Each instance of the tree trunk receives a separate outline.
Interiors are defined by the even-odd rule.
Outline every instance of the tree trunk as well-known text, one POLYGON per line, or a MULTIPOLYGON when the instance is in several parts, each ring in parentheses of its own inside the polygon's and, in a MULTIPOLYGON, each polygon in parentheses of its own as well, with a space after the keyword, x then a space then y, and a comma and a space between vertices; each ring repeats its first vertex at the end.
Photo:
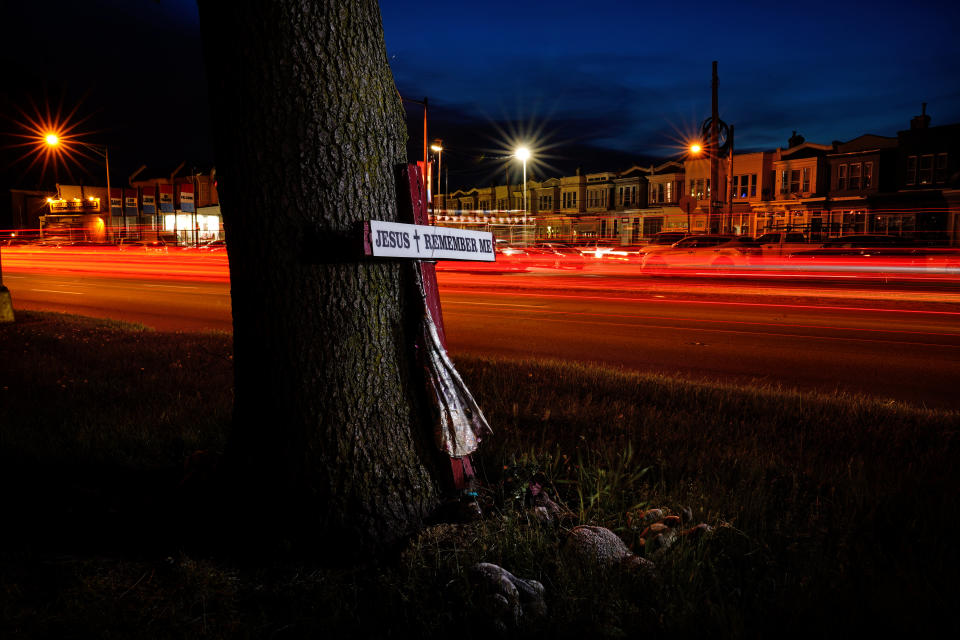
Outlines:
POLYGON ((410 294, 411 266, 362 258, 360 227, 364 220, 397 218, 395 167, 405 162, 406 133, 402 107, 387 61, 379 9, 375 0, 342 2, 315 0, 199 0, 217 156, 217 171, 230 266, 234 332, 235 397, 233 427, 226 454, 227 467, 245 499, 249 494, 254 518, 269 518, 271 528, 302 524, 355 550, 381 548, 418 529, 438 502, 440 461, 422 402, 422 379, 414 363, 413 341, 422 312, 410 294))

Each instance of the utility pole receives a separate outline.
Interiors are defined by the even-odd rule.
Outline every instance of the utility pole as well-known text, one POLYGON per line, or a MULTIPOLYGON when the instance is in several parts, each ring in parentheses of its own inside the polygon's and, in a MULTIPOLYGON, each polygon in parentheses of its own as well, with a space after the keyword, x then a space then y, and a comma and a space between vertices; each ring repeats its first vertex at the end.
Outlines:
POLYGON ((727 213, 723 232, 732 232, 733 208, 733 169, 734 147, 734 126, 730 124, 728 136, 729 152, 727 178, 726 182, 727 202, 727 213))
POLYGON ((712 66, 712 114, 710 128, 709 148, 710 176, 709 229, 711 233, 717 233, 717 208, 716 204, 719 200, 718 177, 718 132, 719 128, 718 97, 718 82, 717 61, 713 61, 712 66))

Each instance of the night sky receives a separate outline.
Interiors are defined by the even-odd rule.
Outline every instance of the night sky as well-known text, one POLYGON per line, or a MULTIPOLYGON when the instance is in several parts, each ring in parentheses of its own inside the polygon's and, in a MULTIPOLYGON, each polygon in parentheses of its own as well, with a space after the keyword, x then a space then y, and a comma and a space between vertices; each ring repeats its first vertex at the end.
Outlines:
MULTIPOLYGON (((538 155, 528 168, 536 179, 583 170, 615 170, 678 156, 681 142, 710 114, 711 61, 719 61, 720 118, 735 125, 737 150, 783 147, 794 129, 813 142, 848 140, 865 133, 895 136, 927 102, 933 125, 960 122, 960 2, 775 3, 500 2, 469 3, 385 1, 381 3, 388 54, 398 89, 405 97, 431 100, 430 137, 443 137, 451 187, 501 181, 505 158, 515 142, 527 142, 538 155)), ((0 90, 1 132, 16 133, 25 116, 47 108, 75 113, 90 142, 110 145, 113 182, 120 183, 142 163, 162 173, 182 162, 199 168, 213 163, 203 62, 195 0, 90 0, 86 2, 4 3, 0 47, 4 82, 0 90)), ((22 150, 8 148, 15 138, 3 137, 3 187, 34 187, 71 177, 27 171, 22 150)), ((419 155, 421 117, 419 107, 409 105, 411 155, 419 155)), ((92 161, 72 170, 74 179, 103 184, 102 167, 92 161)))

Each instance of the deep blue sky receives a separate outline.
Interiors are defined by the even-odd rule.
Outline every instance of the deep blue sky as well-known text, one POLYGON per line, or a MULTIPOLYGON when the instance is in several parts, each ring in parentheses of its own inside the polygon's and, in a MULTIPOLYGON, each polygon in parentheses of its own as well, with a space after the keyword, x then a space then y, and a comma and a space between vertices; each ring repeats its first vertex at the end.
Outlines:
MULTIPOLYGON (((541 177, 582 167, 586 170, 621 169, 635 161, 676 155, 677 141, 710 114, 710 61, 719 61, 721 118, 735 125, 738 150, 782 147, 794 129, 815 143, 850 139, 864 133, 895 135, 926 102, 934 125, 960 122, 960 3, 950 2, 665 3, 488 1, 480 3, 384 0, 381 4, 388 55, 399 91, 406 97, 431 99, 431 135, 445 138, 452 182, 486 182, 500 177, 497 158, 508 152, 508 138, 529 138, 550 164, 530 168, 541 177)), ((0 94, 4 114, 47 102, 69 109, 82 99, 77 115, 89 116, 90 140, 110 144, 116 173, 123 177, 138 166, 206 165, 213 161, 195 0, 62 0, 3 5, 0 60, 4 81, 0 94)), ((21 174, 7 150, 3 169, 5 186, 38 180, 21 174)), ((416 107, 410 107, 411 153, 419 153, 420 122, 416 107)), ((0 131, 11 131, 9 120, 0 123, 0 131)))

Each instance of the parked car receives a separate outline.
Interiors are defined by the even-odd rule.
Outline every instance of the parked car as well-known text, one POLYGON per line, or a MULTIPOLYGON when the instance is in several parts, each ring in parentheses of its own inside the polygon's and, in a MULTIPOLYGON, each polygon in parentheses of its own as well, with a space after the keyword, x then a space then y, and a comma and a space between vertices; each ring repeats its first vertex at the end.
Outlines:
POLYGON ((654 252, 649 252, 644 256, 642 265, 645 270, 656 270, 670 268, 732 267, 746 264, 761 252, 752 238, 732 235, 714 234, 704 234, 686 237, 670 246, 654 252))
POLYGON ((860 272, 886 276, 919 272, 925 272, 929 267, 933 250, 917 246, 909 239, 896 236, 869 234, 856 234, 828 240, 819 248, 792 252, 787 261, 792 268, 815 271, 834 270, 845 272, 860 272))
POLYGON ((682 232, 660 232, 651 236, 649 242, 638 250, 638 259, 642 262, 646 255, 670 249, 675 244, 685 238, 689 237, 689 234, 682 232))
POLYGON ((669 232, 661 231, 651 236, 645 247, 665 246, 669 246, 690 235, 685 232, 669 232))
POLYGON ((820 247, 821 243, 812 243, 808 237, 802 233, 798 232, 769 232, 761 235, 756 239, 756 243, 764 256, 784 256, 797 251, 810 249, 820 247))
POLYGON ((523 248, 525 254, 519 257, 520 262, 532 267, 539 267, 561 269, 584 269, 585 260, 583 254, 575 247, 569 244, 552 242, 539 242, 523 248))

